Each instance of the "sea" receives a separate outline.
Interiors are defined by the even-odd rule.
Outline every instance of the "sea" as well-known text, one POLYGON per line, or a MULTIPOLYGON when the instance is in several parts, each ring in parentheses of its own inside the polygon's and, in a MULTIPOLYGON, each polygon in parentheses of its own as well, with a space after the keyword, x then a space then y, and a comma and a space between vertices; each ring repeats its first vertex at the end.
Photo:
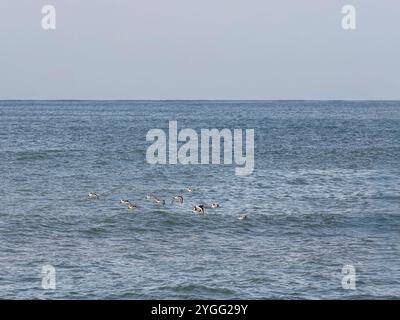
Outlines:
POLYGON ((400 101, 77 101, 0 101, 0 299, 400 299, 400 101), (161 129, 168 133, 169 121, 177 121, 178 129, 254 129, 254 172, 245 176, 235 175, 236 164, 149 164, 145 154, 151 143, 145 139, 150 129, 161 129), (220 203, 217 209, 206 208, 204 214, 192 213, 192 205, 220 203), (118 202, 127 198, 138 207, 131 210, 118 202), (147 201, 146 194, 165 200, 165 205, 147 201), (175 195, 183 195, 184 203, 170 201, 175 195), (99 199, 89 199, 88 192, 97 192, 99 199), (245 213, 248 219, 237 219, 245 213))

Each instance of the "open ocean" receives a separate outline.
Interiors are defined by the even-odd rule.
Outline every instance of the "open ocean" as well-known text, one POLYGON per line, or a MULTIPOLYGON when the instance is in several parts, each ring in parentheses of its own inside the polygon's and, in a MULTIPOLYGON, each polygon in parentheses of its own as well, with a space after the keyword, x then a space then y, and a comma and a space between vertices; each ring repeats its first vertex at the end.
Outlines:
POLYGON ((0 298, 33 299, 348 299, 384 298, 400 299, 400 102, 356 101, 36 101, 0 101, 0 298), (232 165, 149 165, 146 161, 146 133, 153 128, 168 129, 168 120, 178 120, 178 129, 255 128, 255 171, 245 177, 236 176, 232 165), (42 289, 42 269, 43 265, 53 265, 56 271, 56 290, 42 289), (343 265, 353 265, 356 270, 356 290, 342 289, 343 265), (191 213, 190 205, 202 202, 219 202, 221 207, 202 216, 191 213), (146 202, 144 198, 149 192, 167 200, 165 207, 146 202), (131 211, 117 202, 122 198, 129 198, 141 207, 131 211), (170 203, 171 196, 182 193, 186 199, 183 205, 170 203), (87 199, 90 191, 100 193, 100 200, 87 199), (248 220, 236 219, 242 211, 248 214, 248 220), (185 193, 185 187, 193 187, 194 193, 185 193))

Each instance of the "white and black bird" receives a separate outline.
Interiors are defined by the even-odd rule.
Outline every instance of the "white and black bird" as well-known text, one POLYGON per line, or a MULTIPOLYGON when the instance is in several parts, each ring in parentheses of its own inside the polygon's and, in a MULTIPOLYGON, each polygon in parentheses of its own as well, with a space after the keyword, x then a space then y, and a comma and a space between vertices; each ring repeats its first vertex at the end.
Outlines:
POLYGON ((179 195, 175 196, 174 196, 171 202, 172 203, 174 203, 176 201, 181 203, 181 205, 184 201, 184 200, 183 196, 179 195))
POLYGON ((93 192, 89 192, 88 195, 89 198, 92 199, 98 199, 99 197, 99 195, 97 193, 93 192))
POLYGON ((148 195, 147 194, 146 199, 151 201, 156 204, 163 205, 165 205, 165 200, 164 200, 152 195, 148 195))
POLYGON ((186 191, 191 193, 192 191, 193 193, 193 189, 191 187, 187 187, 186 190, 186 191))
POLYGON ((203 204, 204 208, 216 209, 221 207, 220 206, 219 203, 213 203, 204 205, 203 204))
POLYGON ((239 215, 238 219, 241 220, 246 220, 248 216, 246 215, 248 214, 243 214, 239 215))
POLYGON ((127 207, 129 209, 136 209, 137 207, 137 205, 133 203, 129 203, 127 207))
POLYGON ((154 202, 157 204, 161 205, 165 205, 165 200, 157 198, 154 198, 154 202))
POLYGON ((192 212, 195 213, 199 214, 203 214, 205 213, 204 206, 205 205, 196 205, 192 208, 192 212))

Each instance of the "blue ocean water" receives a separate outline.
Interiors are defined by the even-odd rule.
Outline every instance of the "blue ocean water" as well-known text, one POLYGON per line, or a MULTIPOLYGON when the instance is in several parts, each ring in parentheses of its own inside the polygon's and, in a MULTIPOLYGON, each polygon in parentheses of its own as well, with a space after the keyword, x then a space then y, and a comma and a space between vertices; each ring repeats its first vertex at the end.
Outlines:
POLYGON ((270 299, 335 299, 400 298, 400 102, 358 101, 84 101, 1 101, 0 110, 0 298, 71 299, 270 299), (253 128, 255 132, 255 170, 250 176, 235 177, 233 165, 149 165, 146 161, 146 133, 153 128, 168 129, 168 120, 177 120, 179 129, 224 128, 253 128), (41 270, 44 265, 53 265, 56 271, 56 290, 43 290, 41 270), (354 265, 356 272, 356 290, 342 289, 343 265, 354 265), (202 216, 191 213, 190 204, 218 201, 222 208, 208 211, 202 216), (158 206, 143 200, 149 192, 167 200, 166 206, 158 206), (140 208, 131 211, 117 203, 123 197, 138 203, 140 208), (185 204, 170 204, 171 195, 184 194, 185 204), (87 196, 90 191, 100 193, 100 200, 89 200, 87 196), (238 214, 248 213, 248 220, 237 220, 238 214), (195 189, 191 194, 184 191, 189 186, 195 189))

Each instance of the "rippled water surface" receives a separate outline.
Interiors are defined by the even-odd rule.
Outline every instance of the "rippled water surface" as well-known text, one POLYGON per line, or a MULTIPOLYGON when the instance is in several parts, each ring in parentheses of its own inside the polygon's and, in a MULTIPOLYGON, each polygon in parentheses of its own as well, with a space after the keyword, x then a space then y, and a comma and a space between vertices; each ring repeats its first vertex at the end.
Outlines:
POLYGON ((168 299, 211 298, 215 299, 266 298, 309 299, 348 298, 400 298, 400 102, 283 101, 279 102, 191 101, 146 102, 120 101, 26 101, 22 102, 2 101, 0 109, 0 298, 55 298, 168 299), (252 175, 241 177, 235 176, 233 165, 150 165, 146 163, 146 133, 153 128, 167 129, 169 120, 177 120, 179 129, 192 128, 199 132, 201 128, 255 128, 255 169, 252 175), (356 268, 357 290, 343 290, 342 285, 342 267, 349 264, 356 268), (42 290, 42 266, 49 264, 56 268, 56 290, 42 290), (220 209, 206 211, 204 216, 191 214, 190 204, 216 201, 222 205, 220 209), (168 200, 165 207, 155 205, 144 200, 148 192, 168 200), (137 202, 141 208, 131 211, 117 203, 122 197, 137 202), (184 205, 170 203, 171 195, 184 194, 184 205), (90 190, 102 195, 99 200, 89 200, 86 195, 90 190), (241 221, 236 218, 245 211, 249 218, 241 221), (194 193, 184 193, 187 186, 193 187, 194 193))

